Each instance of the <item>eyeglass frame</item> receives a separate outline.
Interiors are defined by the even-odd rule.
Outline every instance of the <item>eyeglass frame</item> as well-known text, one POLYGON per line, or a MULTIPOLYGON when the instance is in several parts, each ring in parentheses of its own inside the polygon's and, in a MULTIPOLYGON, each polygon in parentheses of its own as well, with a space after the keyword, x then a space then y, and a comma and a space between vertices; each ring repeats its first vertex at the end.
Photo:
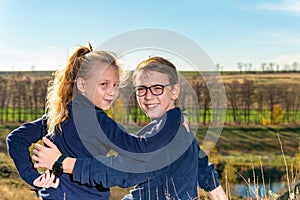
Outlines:
POLYGON ((133 88, 136 96, 141 97, 145 96, 147 93, 149 89, 151 93, 151 94, 155 96, 159 96, 163 94, 164 92, 164 88, 168 86, 174 87, 172 86, 175 84, 170 83, 168 84, 161 85, 163 84, 157 84, 149 86, 150 87, 144 86, 137 86, 133 88), (152 87, 156 87, 154 86, 161 86, 162 88, 162 92, 159 94, 154 94, 152 90, 151 89, 152 87), (146 89, 144 94, 142 95, 138 95, 137 92, 136 88, 144 88, 146 89))

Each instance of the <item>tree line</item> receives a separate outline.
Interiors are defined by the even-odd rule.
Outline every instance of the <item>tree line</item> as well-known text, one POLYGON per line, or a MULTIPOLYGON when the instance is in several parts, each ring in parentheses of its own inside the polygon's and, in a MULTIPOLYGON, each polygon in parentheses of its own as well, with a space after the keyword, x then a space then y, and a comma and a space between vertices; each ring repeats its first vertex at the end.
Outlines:
MULTIPOLYGON (((230 125, 266 125, 289 124, 296 124, 300 122, 300 117, 299 113, 300 107, 300 83, 283 83, 285 82, 277 83, 257 83, 252 80, 243 79, 238 81, 236 80, 224 83, 225 87, 227 102, 227 106, 225 124, 230 125)), ((203 82, 197 82, 192 84, 197 94, 199 101, 199 106, 203 113, 200 119, 204 125, 210 120, 211 114, 211 102, 209 92, 206 86, 203 82)))
MULTIPOLYGON (((220 112, 216 109, 212 109, 211 98, 211 94, 205 82, 197 76, 189 75, 187 77, 188 83, 193 91, 194 96, 187 95, 188 91, 184 85, 181 90, 180 105, 185 108, 190 108, 187 112, 190 122, 196 121, 202 125, 208 125, 214 116, 225 117, 225 124, 230 125, 263 125, 286 124, 296 124, 300 122, 300 88, 298 83, 256 83, 255 81, 244 79, 239 81, 235 80, 228 82, 224 82, 227 100, 227 107, 226 112, 220 112)), ((45 112, 45 99, 47 92, 48 81, 52 78, 49 76, 33 76, 23 75, 5 76, 1 75, 0 80, 0 124, 13 123, 21 123, 33 120, 42 116, 45 112)), ((113 108, 113 112, 120 122, 126 124, 132 121, 139 124, 143 124, 149 121, 139 108, 132 90, 132 84, 121 90, 120 98, 115 104, 113 108), (129 102, 121 102, 124 98, 129 100, 129 102), (122 105, 128 105, 127 107, 122 105)))
MULTIPOLYGON (((300 63, 296 61, 295 61, 291 63, 280 64, 273 62, 264 62, 258 65, 254 65, 253 63, 249 62, 237 62, 236 65, 237 69, 241 72, 259 72, 257 71, 264 72, 288 72, 298 72, 300 69, 300 63)), ((217 62, 216 66, 218 70, 222 72, 224 68, 224 66, 218 63, 217 62)))
POLYGON ((12 76, 7 75, 5 76, 0 76, 0 124, 11 123, 20 123, 33 120, 41 116, 45 113, 45 99, 47 92, 47 85, 50 77, 40 77, 24 76, 20 75, 12 76))

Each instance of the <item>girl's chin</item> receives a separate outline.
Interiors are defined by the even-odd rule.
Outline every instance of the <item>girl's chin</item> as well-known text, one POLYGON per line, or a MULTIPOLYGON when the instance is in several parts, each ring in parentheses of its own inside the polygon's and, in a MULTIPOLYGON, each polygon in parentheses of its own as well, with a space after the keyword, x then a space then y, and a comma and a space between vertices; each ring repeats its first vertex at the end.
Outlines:
POLYGON ((99 107, 99 108, 104 111, 108 111, 111 107, 112 106, 103 106, 99 107))

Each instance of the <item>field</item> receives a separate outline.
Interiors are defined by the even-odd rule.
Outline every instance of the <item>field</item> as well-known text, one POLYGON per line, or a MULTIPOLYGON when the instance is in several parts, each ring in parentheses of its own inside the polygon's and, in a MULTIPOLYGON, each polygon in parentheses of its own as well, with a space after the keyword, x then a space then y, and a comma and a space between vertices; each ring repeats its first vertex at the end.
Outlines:
MULTIPOLYGON (((262 180, 261 170, 262 166, 264 170, 264 178, 269 181, 286 181, 286 167, 282 156, 282 152, 278 137, 282 142, 282 146, 289 170, 295 169, 299 170, 300 150, 300 91, 298 91, 300 80, 300 73, 250 73, 246 74, 242 73, 232 73, 226 72, 221 75, 226 86, 226 92, 228 103, 225 126, 214 148, 209 152, 210 162, 215 164, 221 179, 222 185, 232 184, 253 178, 253 171, 257 175, 257 179, 262 180), (246 106, 247 100, 244 88, 250 88, 251 100, 248 110, 246 106)), ((21 199, 36 199, 34 193, 26 183, 20 179, 12 162, 7 154, 5 138, 10 131, 19 125, 24 121, 35 118, 36 114, 40 116, 44 109, 40 108, 30 116, 25 113, 29 110, 21 107, 10 108, 0 107, 0 125, 0 159, 0 200, 21 199)), ((200 127, 197 131, 196 136, 199 144, 205 149, 207 144, 202 144, 203 140, 206 135, 207 128, 210 118, 213 114, 210 110, 205 110, 205 105, 203 99, 206 94, 199 92, 200 118, 199 116, 200 127), (205 111, 207 115, 206 120, 204 115, 205 111)), ((127 193, 129 189, 120 189, 116 187, 112 189, 112 200, 118 200, 127 193)), ((135 122, 141 124, 145 124, 145 118, 140 110, 134 110, 130 112, 135 115, 135 122)), ((184 72, 195 89, 200 82, 195 78, 195 72, 184 72)), ((34 77, 48 76, 52 73, 48 72, 35 75, 28 73, 24 75, 34 77)), ((0 74, 7 77, 14 76, 13 74, 0 74)), ((121 108, 117 112, 123 112, 121 108)), ((30 108, 29 111, 35 111, 30 108)))
POLYGON ((279 73, 281 72, 275 73, 262 73, 256 72, 258 73, 242 73, 237 76, 237 73, 224 73, 222 76, 223 81, 226 82, 231 82, 234 80, 241 81, 245 79, 248 80, 252 80, 260 84, 284 84, 288 83, 290 84, 295 83, 299 83, 300 81, 300 74, 298 73, 279 73))

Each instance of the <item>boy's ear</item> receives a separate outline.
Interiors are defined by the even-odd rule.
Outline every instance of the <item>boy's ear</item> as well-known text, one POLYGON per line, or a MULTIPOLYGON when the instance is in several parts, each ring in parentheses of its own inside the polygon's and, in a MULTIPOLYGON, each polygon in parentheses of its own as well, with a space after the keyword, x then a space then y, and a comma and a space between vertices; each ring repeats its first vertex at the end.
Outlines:
POLYGON ((80 92, 80 93, 84 94, 85 92, 85 81, 81 78, 79 78, 76 80, 76 84, 77 88, 80 92))
POLYGON ((179 83, 175 84, 174 85, 172 91, 172 100, 174 100, 174 101, 179 97, 180 91, 180 87, 179 83))

